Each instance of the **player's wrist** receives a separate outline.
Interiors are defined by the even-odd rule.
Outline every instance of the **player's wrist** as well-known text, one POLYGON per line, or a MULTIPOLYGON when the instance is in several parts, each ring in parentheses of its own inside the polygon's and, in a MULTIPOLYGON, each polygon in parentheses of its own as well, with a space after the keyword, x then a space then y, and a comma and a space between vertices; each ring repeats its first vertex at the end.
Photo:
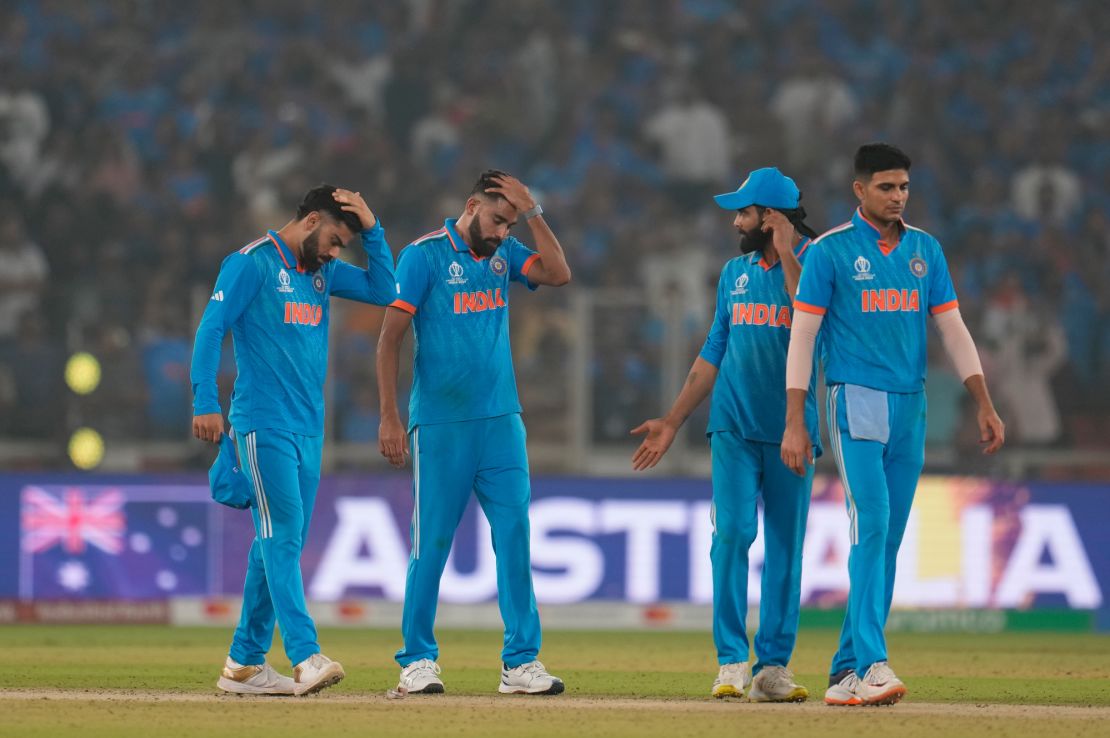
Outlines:
POLYGON ((530 207, 525 208, 520 211, 520 215, 527 221, 543 214, 543 210, 540 204, 533 200, 530 207))

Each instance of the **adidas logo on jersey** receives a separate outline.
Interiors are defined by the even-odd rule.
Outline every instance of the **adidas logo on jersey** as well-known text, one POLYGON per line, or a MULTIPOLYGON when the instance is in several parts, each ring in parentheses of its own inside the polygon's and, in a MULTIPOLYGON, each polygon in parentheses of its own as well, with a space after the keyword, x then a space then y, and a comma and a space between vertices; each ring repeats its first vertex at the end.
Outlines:
POLYGON ((218 290, 212 295, 210 299, 212 301, 224 301, 224 295, 222 290, 218 290))

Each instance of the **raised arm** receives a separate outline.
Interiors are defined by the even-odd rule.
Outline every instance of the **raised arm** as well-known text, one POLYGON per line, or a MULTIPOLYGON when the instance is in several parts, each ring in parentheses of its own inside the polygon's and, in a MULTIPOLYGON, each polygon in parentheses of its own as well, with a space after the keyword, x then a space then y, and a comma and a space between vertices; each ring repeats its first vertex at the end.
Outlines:
POLYGON ((780 211, 768 209, 763 217, 762 231, 773 231, 773 245, 782 265, 785 290, 792 304, 796 294, 802 267, 794 251, 799 239, 793 224, 780 211))
POLYGON ((252 256, 234 252, 224 261, 213 292, 197 329, 191 361, 190 378, 194 396, 194 416, 191 430, 196 438, 215 443, 224 431, 224 423, 218 397, 217 377, 224 337, 228 329, 242 314, 261 288, 262 280, 252 256))
POLYGON ((536 285, 563 286, 571 281, 571 273, 564 252, 558 240, 544 219, 541 211, 531 215, 538 205, 524 184, 512 176, 504 175, 495 178, 499 185, 487 190, 502 195, 526 220, 535 241, 537 257, 529 263, 525 273, 531 283, 536 285))
POLYGON ((392 253, 385 239, 383 227, 359 193, 339 188, 332 195, 341 205, 341 209, 358 214, 363 227, 360 235, 362 246, 367 255, 368 268, 363 269, 337 259, 330 283, 330 293, 336 296, 357 301, 379 305, 389 305, 395 297, 395 278, 392 253))

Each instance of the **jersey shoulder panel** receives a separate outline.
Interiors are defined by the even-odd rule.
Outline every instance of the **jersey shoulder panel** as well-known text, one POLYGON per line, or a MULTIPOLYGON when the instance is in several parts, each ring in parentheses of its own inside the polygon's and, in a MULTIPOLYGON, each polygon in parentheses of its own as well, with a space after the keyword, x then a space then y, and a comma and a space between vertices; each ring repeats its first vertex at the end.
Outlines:
POLYGON ((844 242, 847 239, 855 232, 856 228, 855 224, 850 221, 833 228, 820 235, 810 243, 809 248, 820 245, 823 246, 833 245, 844 242))

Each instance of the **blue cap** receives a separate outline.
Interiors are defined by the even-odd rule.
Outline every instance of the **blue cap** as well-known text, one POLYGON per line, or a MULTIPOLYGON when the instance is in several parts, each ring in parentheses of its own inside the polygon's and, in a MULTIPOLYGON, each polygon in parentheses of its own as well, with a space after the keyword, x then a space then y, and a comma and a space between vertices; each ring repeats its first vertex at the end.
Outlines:
POLYGON ((792 210, 799 206, 800 192, 793 179, 781 173, 778 168, 769 167, 753 170, 736 191, 714 196, 714 200, 722 208, 728 210, 740 210, 752 205, 782 210, 792 210))
POLYGON ((251 483, 247 476, 238 465, 236 446, 230 436, 223 434, 220 439, 220 451, 209 472, 209 479, 212 498, 218 503, 237 509, 245 509, 251 506, 253 498, 253 491, 251 483))

